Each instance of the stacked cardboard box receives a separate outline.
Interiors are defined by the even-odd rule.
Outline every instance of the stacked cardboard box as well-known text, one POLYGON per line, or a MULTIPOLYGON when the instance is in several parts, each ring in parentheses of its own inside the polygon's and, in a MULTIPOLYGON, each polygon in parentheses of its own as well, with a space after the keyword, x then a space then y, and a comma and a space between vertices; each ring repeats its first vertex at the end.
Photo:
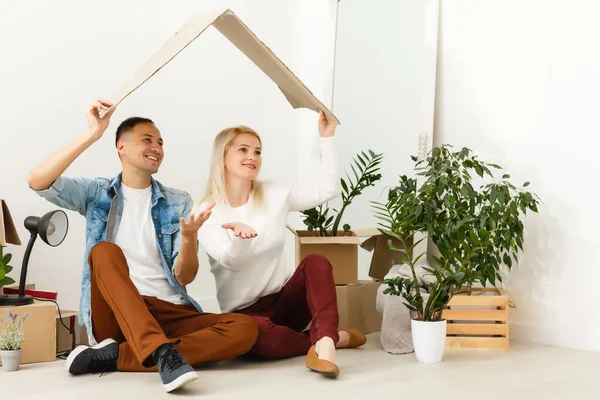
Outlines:
MULTIPOLYGON (((56 355, 73 349, 79 344, 88 344, 86 328, 78 325, 78 311, 61 309, 60 317, 55 303, 48 301, 41 301, 35 300, 33 304, 24 306, 11 307, 10 311, 19 317, 28 314, 23 326, 25 338, 23 346, 21 364, 56 361, 56 355)), ((25 284, 25 293, 31 296, 57 300, 57 292, 36 290, 35 284, 25 284)), ((0 307, 0 315, 6 321, 5 315, 9 307, 0 307)), ((16 287, 9 287, 4 290, 8 293, 15 293, 16 287)))
POLYGON ((376 311, 376 298, 378 289, 384 277, 393 265, 400 262, 402 253, 390 250, 389 244, 393 243, 396 247, 402 248, 400 241, 389 236, 377 229, 354 230, 338 236, 326 237, 317 236, 316 232, 296 230, 288 226, 288 229, 294 233, 296 240, 296 265, 309 254, 318 253, 328 258, 333 268, 340 321, 339 329, 353 327, 365 333, 370 333, 380 331, 382 318, 376 311), (367 251, 373 252, 369 271, 369 275, 373 280, 358 280, 358 257, 359 247, 367 251))
MULTIPOLYGON (((10 312, 20 318, 27 314, 26 318, 23 325, 24 340, 22 348, 21 359, 21 364, 52 361, 56 360, 56 307, 54 303, 41 301, 36 301, 32 304, 22 306, 10 307, 10 312)), ((8 307, 0 307, 0 315, 7 324, 7 315, 8 307)))

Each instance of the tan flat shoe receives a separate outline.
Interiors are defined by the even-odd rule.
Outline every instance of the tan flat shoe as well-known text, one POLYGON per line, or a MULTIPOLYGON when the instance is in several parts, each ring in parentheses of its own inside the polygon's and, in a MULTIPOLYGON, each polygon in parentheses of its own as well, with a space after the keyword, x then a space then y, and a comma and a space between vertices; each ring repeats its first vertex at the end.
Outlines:
POLYGON ((349 342, 347 348, 356 348, 361 346, 365 344, 367 340, 366 336, 361 332, 356 329, 352 328, 348 328, 348 329, 341 330, 347 333, 349 337, 349 342))
POLYGON ((309 350, 307 354, 306 361, 306 366, 313 371, 318 372, 328 377, 333 378, 337 378, 340 372, 337 365, 329 361, 318 358, 314 344, 309 350))

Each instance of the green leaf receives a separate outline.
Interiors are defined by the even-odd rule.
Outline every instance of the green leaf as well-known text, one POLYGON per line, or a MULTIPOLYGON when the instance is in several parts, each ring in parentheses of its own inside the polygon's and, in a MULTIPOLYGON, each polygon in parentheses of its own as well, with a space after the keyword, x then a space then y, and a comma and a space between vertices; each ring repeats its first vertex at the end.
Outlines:
POLYGON ((504 174, 502 177, 502 179, 510 179, 510 175, 508 174, 504 174))
POLYGON ((13 267, 9 265, 5 265, 4 268, 5 274, 6 274, 10 273, 13 269, 13 267))
POLYGON ((487 218, 484 214, 481 218, 480 223, 480 229, 482 229, 486 226, 487 220, 487 218))
POLYGON ((470 231, 469 234, 470 237, 472 242, 476 245, 479 245, 480 243, 480 241, 477 235, 472 231, 470 231))
POLYGON ((0 279, 0 287, 1 287, 14 284, 15 282, 12 278, 8 277, 4 277, 3 279, 0 279))
POLYGON ((342 187, 343 187, 344 192, 348 193, 348 188, 346 182, 345 183, 344 179, 340 179, 342 187))
POLYGON ((503 191, 499 191, 498 194, 498 199, 501 204, 505 204, 505 195, 503 191))
POLYGON ((481 177, 483 177, 483 168, 479 165, 475 165, 475 169, 477 174, 481 177))
POLYGON ((415 211, 415 215, 418 217, 420 217, 422 214, 423 210, 423 206, 424 205, 420 204, 416 207, 415 211))
POLYGON ((489 239, 490 235, 488 231, 484 229, 481 229, 479 232, 479 236, 485 241, 489 239))
POLYGON ((346 232, 350 231, 351 227, 349 224, 344 224, 343 227, 344 232, 346 232))
POLYGON ((523 185, 523 187, 526 187, 530 185, 530 182, 525 182, 523 185))
POLYGON ((490 201, 491 203, 495 203, 497 198, 497 193, 496 186, 493 186, 490 192, 490 201))
POLYGON ((351 168, 356 180, 358 181, 359 180, 359 176, 356 171, 353 165, 351 164, 350 163, 351 168))
POLYGON ((12 258, 12 254, 8 253, 9 254, 5 254, 2 261, 3 261, 5 265, 8 265, 12 258))
MULTIPOLYGON (((356 158, 357 156, 358 160, 363 164, 363 167, 366 167, 367 165, 367 163, 363 160, 359 154, 357 154, 356 158)), ((362 168, 361 169, 362 171, 362 168)))

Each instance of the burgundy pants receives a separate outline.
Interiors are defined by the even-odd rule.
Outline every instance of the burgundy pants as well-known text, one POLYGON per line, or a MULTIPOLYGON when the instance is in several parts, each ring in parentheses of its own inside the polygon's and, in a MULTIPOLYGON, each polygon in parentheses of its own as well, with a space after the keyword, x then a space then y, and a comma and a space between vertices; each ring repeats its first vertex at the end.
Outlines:
POLYGON ((270 359, 282 358, 305 355, 313 344, 323 337, 331 337, 336 344, 339 339, 337 328, 339 323, 335 285, 333 276, 332 267, 327 258, 319 254, 311 254, 303 259, 300 263, 294 274, 279 293, 263 297, 250 306, 235 312, 251 316, 257 324, 259 331, 258 339, 250 351, 251 354, 270 359), (310 331, 304 332, 310 322, 310 331))

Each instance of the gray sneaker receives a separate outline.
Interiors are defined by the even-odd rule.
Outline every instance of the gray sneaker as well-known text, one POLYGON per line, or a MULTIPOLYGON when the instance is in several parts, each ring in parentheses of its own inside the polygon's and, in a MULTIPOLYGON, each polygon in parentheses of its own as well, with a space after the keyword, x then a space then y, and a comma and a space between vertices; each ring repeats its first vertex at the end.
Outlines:
POLYGON ((114 339, 107 339, 92 347, 83 345, 79 346, 71 352, 66 361, 65 366, 66 371, 73 375, 78 375, 88 373, 100 373, 116 371, 119 352, 119 345, 114 339))
MULTIPOLYGON (((152 358, 156 363, 166 392, 170 392, 198 379, 198 376, 194 369, 184 360, 180 352, 174 348, 173 344, 169 343, 162 345, 154 351, 152 358)), ((178 340, 175 344, 179 343, 178 340)))

